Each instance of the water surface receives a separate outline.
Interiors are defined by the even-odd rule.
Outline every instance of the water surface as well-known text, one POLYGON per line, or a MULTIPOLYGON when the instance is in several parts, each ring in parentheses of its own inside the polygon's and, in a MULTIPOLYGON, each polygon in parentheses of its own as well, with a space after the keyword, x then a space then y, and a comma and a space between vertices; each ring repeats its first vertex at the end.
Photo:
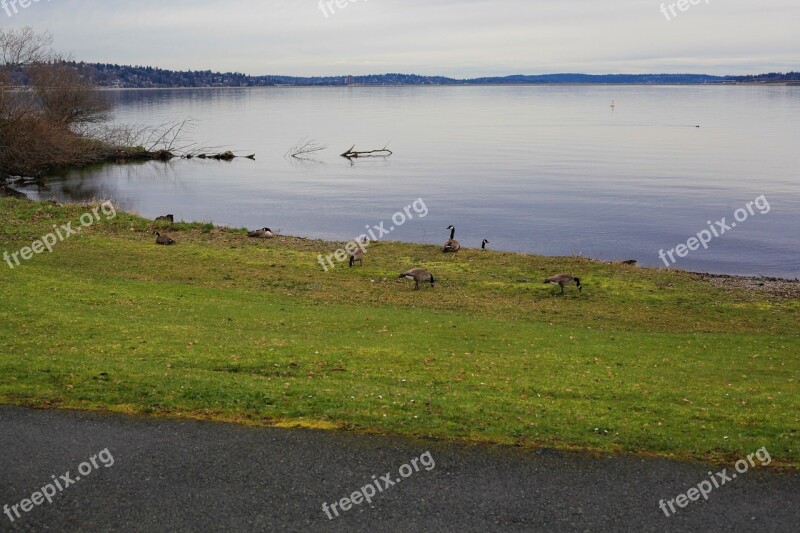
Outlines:
POLYGON ((800 230, 800 154, 800 87, 691 86, 687 87, 497 86, 475 87, 274 88, 113 91, 118 122, 152 125, 191 117, 196 123, 190 140, 258 155, 256 161, 241 159, 229 163, 197 160, 107 167, 66 173, 51 180, 47 191, 27 190, 34 196, 74 200, 111 197, 127 209, 149 217, 172 213, 178 218, 254 228, 267 226, 287 234, 342 240, 360 235, 366 226, 377 225, 421 197, 430 213, 394 229, 389 239, 441 244, 447 237, 446 226, 455 224, 462 244, 475 247, 486 237, 495 249, 554 255, 577 254, 611 260, 636 259, 647 265, 660 265, 659 250, 674 248, 724 216, 729 226, 736 210, 764 194, 771 212, 752 215, 709 245, 678 260, 677 267, 690 270, 794 277, 800 275, 797 247, 800 230), (330 146, 308 162, 285 160, 286 149, 305 136, 330 146), (382 148, 388 141, 393 157, 350 162, 337 155, 354 144, 359 149, 382 148))

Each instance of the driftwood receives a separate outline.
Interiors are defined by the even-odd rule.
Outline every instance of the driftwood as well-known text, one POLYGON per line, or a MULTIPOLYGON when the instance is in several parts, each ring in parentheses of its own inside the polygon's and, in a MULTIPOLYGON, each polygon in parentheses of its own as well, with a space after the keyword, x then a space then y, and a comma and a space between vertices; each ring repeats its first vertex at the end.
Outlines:
POLYGON ((355 151, 355 144, 350 149, 340 156, 348 159, 352 159, 362 157, 388 157, 394 153, 385 146, 383 149, 364 151, 355 151))
POLYGON ((328 146, 319 143, 314 139, 309 139, 303 138, 288 150, 284 155, 285 158, 308 159, 309 156, 325 150, 328 146))
POLYGON ((207 154, 203 153, 197 154, 187 154, 181 157, 187 159, 191 159, 195 158, 204 159, 212 159, 220 161, 230 161, 236 158, 245 158, 255 160, 255 154, 244 156, 238 156, 234 155, 230 150, 225 152, 216 154, 207 154))

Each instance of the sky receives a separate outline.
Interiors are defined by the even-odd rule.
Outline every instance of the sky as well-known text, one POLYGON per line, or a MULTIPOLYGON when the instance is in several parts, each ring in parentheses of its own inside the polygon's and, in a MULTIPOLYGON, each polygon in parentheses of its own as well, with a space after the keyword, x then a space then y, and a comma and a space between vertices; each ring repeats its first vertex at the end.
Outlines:
POLYGON ((592 73, 679 73, 746 74, 800 69, 800 0, 690 0, 683 0, 683 12, 674 0, 419 0, 322 0, 232 0, 21 0, 31 3, 25 9, 15 0, 0 0, 0 28, 28 26, 53 33, 56 49, 80 61, 154 66, 177 70, 235 71, 250 74, 316 75, 375 74, 394 72, 449 76, 460 78, 503 75, 575 72, 592 73), (16 14, 12 6, 3 6, 16 1, 16 14))

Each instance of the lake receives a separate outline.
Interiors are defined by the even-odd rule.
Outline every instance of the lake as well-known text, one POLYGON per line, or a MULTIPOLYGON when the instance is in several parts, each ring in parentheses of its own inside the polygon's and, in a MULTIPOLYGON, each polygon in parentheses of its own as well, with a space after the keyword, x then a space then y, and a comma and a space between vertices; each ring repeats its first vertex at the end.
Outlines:
POLYGON ((463 246, 478 247, 485 237, 492 249, 552 255, 582 255, 607 260, 637 259, 641 265, 666 266, 658 252, 674 250, 675 267, 687 270, 792 277, 800 276, 798 237, 800 233, 800 87, 710 86, 490 86, 484 87, 381 87, 134 90, 112 91, 116 122, 149 125, 190 118, 195 122, 187 141, 258 156, 229 162, 186 160, 94 168, 52 176, 46 190, 25 189, 31 197, 65 200, 114 199, 122 208, 149 217, 172 213, 177 219, 212 221, 216 224, 252 228, 268 227, 286 234, 336 240, 349 240, 382 223, 391 228, 391 216, 421 198, 428 215, 404 222, 384 239, 442 244, 450 236, 445 228, 453 223, 463 246), (305 161, 286 159, 283 154, 303 137, 313 139, 329 147, 305 161), (388 143, 392 156, 349 161, 338 155, 355 144, 357 150, 381 149, 388 143), (686 243, 700 233, 709 247, 675 248, 686 243))

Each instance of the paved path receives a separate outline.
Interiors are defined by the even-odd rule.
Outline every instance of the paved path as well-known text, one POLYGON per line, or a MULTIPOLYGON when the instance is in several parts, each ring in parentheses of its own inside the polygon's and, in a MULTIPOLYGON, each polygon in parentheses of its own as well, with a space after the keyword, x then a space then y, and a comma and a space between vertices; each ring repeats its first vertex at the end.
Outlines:
POLYGON ((351 434, 272 429, 254 429, 230 425, 58 411, 40 411, 0 406, 0 505, 15 506, 55 478, 63 485, 74 483, 26 513, 12 522, 5 513, 0 514, 0 531, 366 531, 372 533, 396 531, 796 531, 800 522, 800 475, 775 473, 759 466, 712 491, 707 502, 690 503, 668 519, 658 506, 659 500, 673 498, 708 478, 708 470, 719 471, 718 467, 630 457, 591 457, 548 450, 530 451, 492 447, 467 446, 351 434), (370 505, 363 502, 347 511, 329 506, 388 473, 394 484, 375 494, 370 505), (402 466, 407 477, 397 484, 402 466), (322 510, 326 501, 333 521, 322 510), (415 458, 418 472, 409 463, 415 458))

